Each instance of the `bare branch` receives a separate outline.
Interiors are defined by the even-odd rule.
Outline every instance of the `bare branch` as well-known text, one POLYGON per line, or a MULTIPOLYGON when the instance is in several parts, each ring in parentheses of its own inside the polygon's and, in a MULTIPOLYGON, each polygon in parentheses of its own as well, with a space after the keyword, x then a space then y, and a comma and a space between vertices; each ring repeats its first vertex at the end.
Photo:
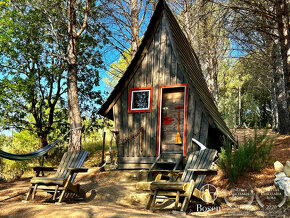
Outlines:
POLYGON ((89 14, 89 6, 90 0, 86 0, 86 4, 85 15, 82 27, 81 28, 76 35, 76 39, 77 38, 82 34, 85 29, 86 28, 89 14))

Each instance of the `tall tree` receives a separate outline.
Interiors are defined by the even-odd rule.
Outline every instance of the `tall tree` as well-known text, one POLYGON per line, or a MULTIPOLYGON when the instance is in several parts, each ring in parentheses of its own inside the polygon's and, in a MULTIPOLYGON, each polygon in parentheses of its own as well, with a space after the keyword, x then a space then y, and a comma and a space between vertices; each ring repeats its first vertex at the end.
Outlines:
POLYGON ((290 119, 289 92, 290 88, 289 81, 289 61, 290 47, 289 42, 290 38, 289 31, 290 27, 289 18, 289 1, 287 0, 271 1, 273 0, 259 1, 230 0, 228 1, 215 1, 216 4, 221 5, 229 11, 231 15, 228 20, 230 33, 237 42, 246 49, 252 51, 256 49, 263 51, 267 50, 268 46, 271 45, 273 52, 269 53, 273 71, 272 78, 272 100, 273 120, 278 121, 278 131, 282 134, 289 134, 290 130, 290 119), (275 111, 277 108, 277 115, 275 111))
POLYGON ((223 67, 220 72, 218 80, 219 84, 220 100, 218 106, 225 120, 230 127, 248 126, 253 127, 257 126, 264 127, 271 122, 270 106, 271 78, 271 66, 268 60, 265 58, 264 53, 257 52, 255 53, 246 55, 235 61, 228 59, 228 63, 223 65, 223 67))
MULTIPOLYGON (((101 21, 102 16, 102 6, 99 2, 87 0, 83 1, 69 0, 66 2, 58 1, 56 4, 55 1, 50 1, 46 6, 53 11, 55 10, 54 6, 59 6, 49 23, 50 25, 50 34, 54 35, 54 43, 59 44, 58 38, 62 40, 62 59, 67 65, 67 92, 69 116, 72 131, 69 149, 72 150, 76 150, 81 149, 81 129, 82 125, 81 110, 80 105, 87 111, 97 108, 93 103, 100 103, 101 97, 100 92, 94 91, 94 86, 99 84, 99 77, 97 67, 101 67, 102 63, 100 49, 103 45, 107 43, 105 27, 101 21), (56 30, 54 26, 59 24, 58 19, 61 19, 66 35, 61 31, 56 30), (91 102, 91 105, 86 104, 86 102, 91 102), (67 17, 62 15, 67 13, 67 17)), ((50 11, 46 10, 47 15, 51 16, 50 11)))
POLYGON ((1 16, 0 29, 3 30, 0 34, 0 48, 1 52, 0 57, 1 62, 0 67, 1 72, 0 85, 0 110, 1 124, 3 128, 12 128, 18 130, 28 130, 37 134, 41 146, 47 145, 48 141, 48 136, 54 127, 56 122, 61 122, 65 125, 67 118, 67 110, 61 108, 65 107, 65 103, 63 94, 65 93, 63 67, 60 60, 54 57, 48 57, 46 52, 54 50, 49 42, 51 38, 46 36, 44 25, 45 17, 43 13, 39 13, 39 9, 34 9, 25 4, 10 4, 7 0, 6 4, 0 5, 2 13, 1 16))
POLYGON ((138 49, 140 42, 140 37, 142 34, 142 30, 148 23, 148 17, 150 10, 149 6, 150 0, 118 0, 114 1, 105 3, 105 11, 110 18, 108 21, 111 25, 111 37, 115 48, 122 54, 126 49, 132 58, 133 58, 135 54, 138 49), (127 50, 130 47, 132 49, 127 50))
MULTIPOLYGON (((103 4, 105 12, 107 16, 105 20, 106 24, 110 26, 110 40, 111 48, 108 50, 112 53, 117 53, 118 57, 120 54, 119 62, 122 62, 122 67, 118 68, 118 64, 110 64, 109 69, 107 72, 107 77, 105 81, 106 85, 112 90, 112 85, 116 83, 122 75, 137 51, 141 42, 141 37, 144 32, 145 28, 148 24, 151 13, 152 8, 149 0, 123 0, 109 1, 101 0, 103 4)), ((117 60, 113 62, 117 63, 117 60)), ((107 62, 111 62, 111 60, 107 62)))
MULTIPOLYGON (((61 87, 60 92, 64 99, 66 93, 69 100, 68 104, 63 100, 62 105, 68 106, 70 113, 70 119, 73 130, 81 126, 81 111, 85 111, 88 117, 97 109, 96 105, 101 103, 102 98, 100 92, 94 90, 100 80, 98 69, 103 66, 100 48, 107 43, 106 33, 104 26, 101 22, 102 17, 101 6, 94 2, 72 1, 48 0, 46 1, 26 1, 8 2, 8 8, 13 8, 12 16, 5 16, 6 21, 0 23, 6 31, 0 33, 0 45, 3 49, 1 55, 2 60, 1 64, 2 66, 1 70, 7 74, 6 79, 6 84, 10 84, 7 79, 13 79, 12 75, 21 82, 23 80, 28 81, 22 86, 12 86, 20 89, 24 87, 23 92, 18 92, 20 101, 23 101, 32 91, 41 96, 38 98, 31 98, 25 101, 24 106, 28 107, 27 112, 32 113, 31 105, 37 105, 36 111, 44 114, 45 107, 41 104, 43 98, 43 104, 51 105, 55 107, 53 99, 57 96, 57 86, 61 87), (85 13, 76 13, 77 9, 85 13), (47 96, 51 97, 51 102, 49 101, 47 96), (1 40, 6 37, 9 40, 1 40), (51 78, 61 78, 58 80, 51 78), (80 25, 79 20, 83 21, 80 25), (20 25, 16 25, 18 21, 20 25), (30 13, 33 12, 33 17, 30 13)), ((81 132, 79 128, 77 131, 73 131, 70 149, 80 149, 81 132)), ((18 113, 16 111, 8 115, 15 115, 25 117, 25 113, 18 113)), ((9 100, 11 107, 20 108, 16 100, 15 104, 9 100)), ((0 15, 2 16, 9 12, 6 6, 6 11, 0 15)), ((11 97, 17 96, 11 90, 11 97)), ((5 92, 5 83, 1 91, 5 92)), ((52 114, 57 112, 50 111, 52 114)))
POLYGON ((213 96, 215 101, 218 102, 219 97, 218 88, 218 80, 219 66, 221 61, 221 57, 224 57, 230 49, 230 42, 226 35, 224 20, 226 13, 221 7, 210 2, 198 0, 195 1, 191 0, 173 0, 170 5, 178 16, 177 17, 188 39, 191 43, 195 51, 197 52, 209 89, 213 96))
POLYGON ((82 26, 81 26, 80 30, 77 30, 77 13, 76 15, 77 7, 77 0, 69 0, 69 5, 68 3, 69 11, 68 30, 69 40, 67 48, 67 56, 68 74, 67 78, 68 90, 67 95, 68 93, 68 98, 69 116, 72 130, 70 143, 69 150, 81 150, 81 140, 82 132, 81 134, 82 121, 79 104, 79 99, 77 83, 78 82, 77 47, 77 43, 78 39, 86 28, 89 14, 89 5, 90 1, 86 0, 85 13, 82 26))

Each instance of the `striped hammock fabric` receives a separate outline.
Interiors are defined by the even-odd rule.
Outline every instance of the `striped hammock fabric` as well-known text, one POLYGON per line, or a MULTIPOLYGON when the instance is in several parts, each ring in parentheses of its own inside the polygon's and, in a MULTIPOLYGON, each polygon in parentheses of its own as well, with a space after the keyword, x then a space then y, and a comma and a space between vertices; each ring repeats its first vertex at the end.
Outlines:
POLYGON ((36 151, 30 153, 24 154, 14 154, 6 152, 2 150, 0 150, 0 157, 7 159, 18 161, 30 160, 31 159, 35 158, 40 157, 47 153, 50 149, 54 147, 58 144, 60 140, 58 140, 54 142, 54 143, 46 145, 47 146, 43 147, 36 151))
POLYGON ((43 156, 45 154, 52 148, 54 147, 65 137, 72 131, 74 130, 81 129, 81 127, 77 127, 79 128, 72 129, 70 130, 59 139, 54 142, 43 147, 36 151, 30 153, 24 154, 14 154, 6 152, 2 150, 0 150, 0 157, 7 159, 18 161, 30 160, 31 159, 43 156))

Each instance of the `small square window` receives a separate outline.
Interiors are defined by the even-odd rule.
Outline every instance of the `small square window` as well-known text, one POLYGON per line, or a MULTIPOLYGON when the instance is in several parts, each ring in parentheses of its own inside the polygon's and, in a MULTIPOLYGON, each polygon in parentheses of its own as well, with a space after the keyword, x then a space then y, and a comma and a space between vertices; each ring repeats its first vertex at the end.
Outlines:
POLYGON ((129 100, 128 111, 129 113, 140 112, 151 112, 152 104, 152 100, 153 88, 151 87, 147 87, 143 88, 133 88, 129 89, 129 100))

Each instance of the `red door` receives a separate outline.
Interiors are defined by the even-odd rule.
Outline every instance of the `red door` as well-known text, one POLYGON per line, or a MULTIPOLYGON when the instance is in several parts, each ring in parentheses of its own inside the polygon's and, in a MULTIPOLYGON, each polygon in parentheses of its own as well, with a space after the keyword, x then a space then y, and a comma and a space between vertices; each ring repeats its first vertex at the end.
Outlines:
POLYGON ((159 153, 180 153, 185 155, 186 133, 185 127, 186 121, 186 86, 178 87, 171 86, 169 87, 164 86, 160 88, 161 95, 160 93, 159 114, 159 153))

